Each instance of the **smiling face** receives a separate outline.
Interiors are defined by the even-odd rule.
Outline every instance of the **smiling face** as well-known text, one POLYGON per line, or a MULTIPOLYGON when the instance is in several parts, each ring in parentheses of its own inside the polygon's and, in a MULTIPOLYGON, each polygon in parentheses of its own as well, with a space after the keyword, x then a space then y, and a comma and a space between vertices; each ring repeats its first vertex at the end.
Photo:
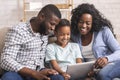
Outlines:
POLYGON ((82 15, 79 20, 78 24, 78 28, 81 35, 86 35, 91 31, 92 25, 92 16, 89 14, 86 13, 82 15))
POLYGON ((42 34, 51 35, 54 33, 55 26, 59 23, 60 19, 56 16, 53 14, 52 16, 48 18, 49 17, 45 17, 42 22, 41 21, 39 26, 40 28, 40 32, 42 32, 42 34))
POLYGON ((59 22, 60 20, 57 16, 53 15, 52 16, 50 19, 46 19, 49 21, 46 21, 46 34, 53 34, 54 32, 55 27, 59 22))
POLYGON ((55 34, 57 38, 57 44, 63 47, 65 47, 69 41, 70 39, 70 27, 66 26, 62 27, 60 27, 59 30, 55 31, 55 34))

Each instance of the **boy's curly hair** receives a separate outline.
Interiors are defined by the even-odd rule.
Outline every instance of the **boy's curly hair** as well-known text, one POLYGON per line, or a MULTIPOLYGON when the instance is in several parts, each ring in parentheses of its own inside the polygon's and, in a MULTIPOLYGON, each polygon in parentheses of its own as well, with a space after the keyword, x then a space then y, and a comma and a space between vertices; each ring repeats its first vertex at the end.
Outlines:
POLYGON ((88 14, 92 15, 92 27, 91 32, 98 31, 103 27, 107 26, 108 27, 109 27, 113 34, 113 28, 109 20, 106 19, 103 15, 104 14, 102 14, 95 8, 93 4, 84 3, 80 5, 76 8, 72 10, 71 25, 71 32, 74 34, 78 34, 79 33, 78 28, 78 22, 80 18, 84 13, 88 13, 88 14))

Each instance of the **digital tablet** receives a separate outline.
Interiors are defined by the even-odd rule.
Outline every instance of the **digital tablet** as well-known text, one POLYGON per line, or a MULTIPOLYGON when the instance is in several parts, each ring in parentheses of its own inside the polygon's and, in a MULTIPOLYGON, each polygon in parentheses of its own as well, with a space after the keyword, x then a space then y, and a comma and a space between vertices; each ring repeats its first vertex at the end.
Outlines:
POLYGON ((92 61, 88 62, 79 63, 72 65, 68 65, 67 67, 67 71, 66 72, 71 75, 71 77, 75 79, 82 78, 86 77, 88 73, 91 69, 93 65, 95 62, 96 61, 92 61))

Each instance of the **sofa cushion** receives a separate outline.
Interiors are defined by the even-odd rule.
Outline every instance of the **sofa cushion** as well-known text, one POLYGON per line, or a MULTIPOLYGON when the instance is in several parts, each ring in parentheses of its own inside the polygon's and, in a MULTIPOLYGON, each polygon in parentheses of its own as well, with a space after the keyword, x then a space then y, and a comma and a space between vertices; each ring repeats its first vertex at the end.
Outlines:
MULTIPOLYGON (((5 37, 10 27, 1 27, 0 30, 0 55, 1 57, 2 50, 4 46, 5 37)), ((0 76, 2 73, 2 69, 0 67, 0 76)))
POLYGON ((4 28, 0 28, 0 52, 1 52, 4 46, 4 42, 7 31, 8 33, 9 27, 2 27, 4 28))

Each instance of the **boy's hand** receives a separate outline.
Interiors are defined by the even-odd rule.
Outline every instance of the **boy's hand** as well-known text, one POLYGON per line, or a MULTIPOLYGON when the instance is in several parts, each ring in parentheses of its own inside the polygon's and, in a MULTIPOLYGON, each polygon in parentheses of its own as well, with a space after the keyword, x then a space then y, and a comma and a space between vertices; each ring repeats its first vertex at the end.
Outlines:
POLYGON ((72 77, 70 75, 65 72, 64 73, 63 71, 62 76, 64 76, 65 80, 68 80, 72 77))

